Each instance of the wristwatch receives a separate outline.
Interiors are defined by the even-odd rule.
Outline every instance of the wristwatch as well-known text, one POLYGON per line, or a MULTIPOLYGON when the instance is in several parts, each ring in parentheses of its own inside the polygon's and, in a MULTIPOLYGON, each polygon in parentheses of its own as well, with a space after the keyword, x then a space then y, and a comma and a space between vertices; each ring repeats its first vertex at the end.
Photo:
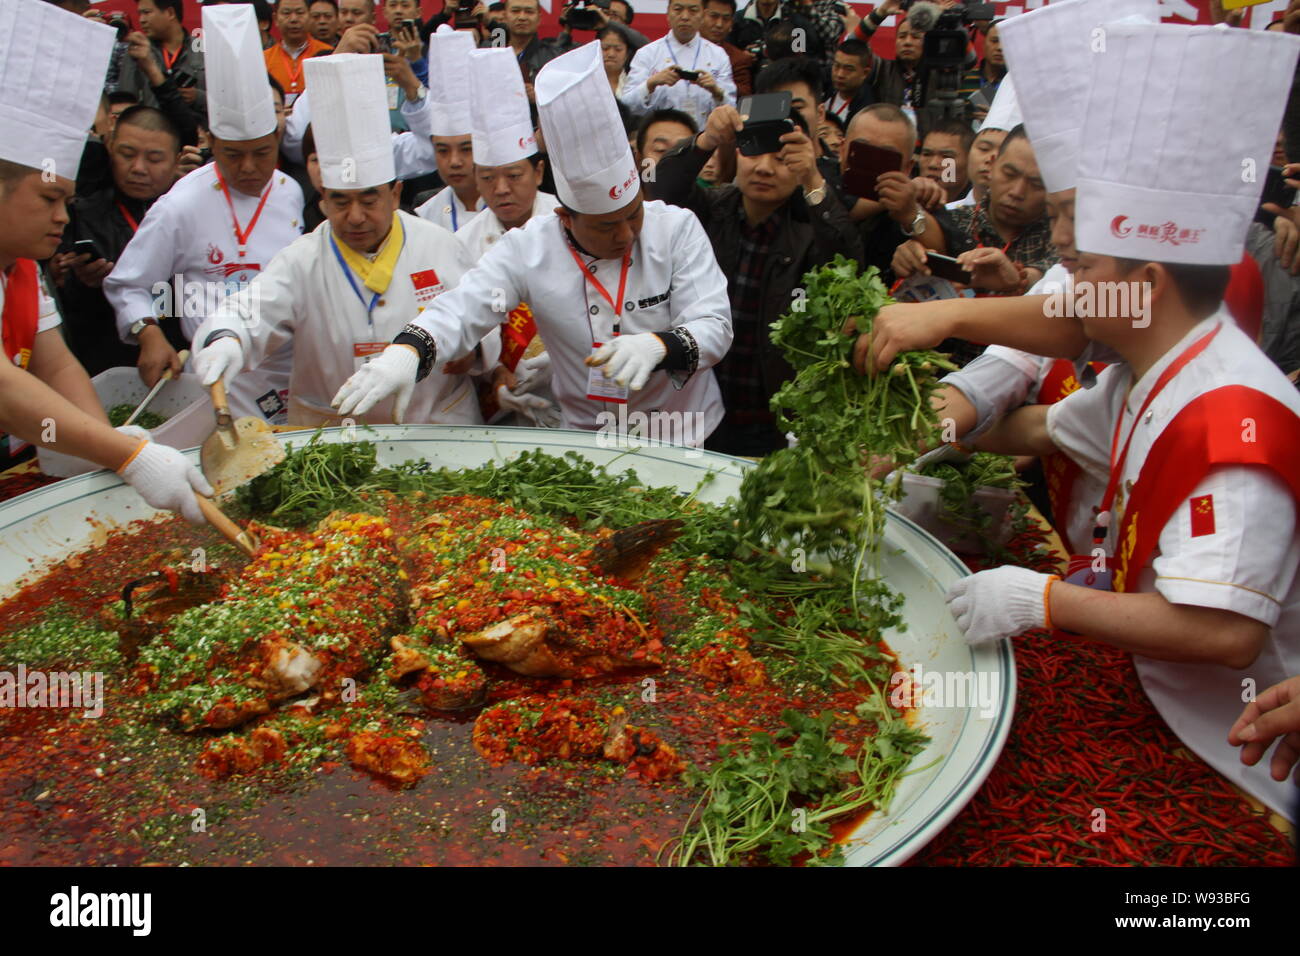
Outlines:
POLYGON ((804 186, 803 193, 805 201, 809 206, 815 206, 820 204, 826 198, 827 192, 827 186, 823 181, 823 185, 811 190, 804 186))
POLYGON ((158 320, 152 317, 147 317, 139 320, 132 324, 129 329, 129 333, 133 339, 138 340, 139 335, 144 328, 151 325, 157 327, 159 324, 158 320))
POLYGON ((427 89, 423 84, 419 84, 416 96, 408 96, 408 101, 417 104, 422 103, 425 99, 427 95, 427 89))
POLYGON ((926 228, 926 214, 923 208, 918 205, 917 212, 909 227, 902 230, 909 236, 917 237, 923 234, 926 228))

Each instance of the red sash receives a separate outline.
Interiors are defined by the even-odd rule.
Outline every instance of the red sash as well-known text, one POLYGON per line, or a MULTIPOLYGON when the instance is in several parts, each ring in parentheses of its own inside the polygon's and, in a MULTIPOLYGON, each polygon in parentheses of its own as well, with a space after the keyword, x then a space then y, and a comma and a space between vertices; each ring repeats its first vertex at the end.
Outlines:
POLYGON ((1118 534, 1114 562, 1113 590, 1117 592, 1135 591, 1140 574, 1156 548, 1162 529, 1212 467, 1227 465, 1251 465, 1267 468, 1287 483, 1295 499, 1300 500, 1300 417, 1286 405, 1266 394, 1246 386, 1234 385, 1209 391, 1191 402, 1166 426, 1148 454, 1128 500, 1118 534))
MULTIPOLYGON (((1068 539, 1068 520, 1076 482, 1081 472, 1080 468, 1067 454, 1056 452, 1041 459, 1048 493, 1056 529, 1068 554, 1074 554, 1073 544, 1068 539)), ((1038 392, 1037 404, 1054 405, 1081 387, 1075 375, 1073 362, 1065 359, 1056 359, 1049 369, 1038 392)), ((1091 363, 1096 372, 1105 367, 1104 363, 1091 363)))
MULTIPOLYGON (((506 321, 501 324, 502 344, 499 362, 513 372, 536 333, 536 322, 530 307, 527 303, 522 302, 509 313, 506 321)), ((480 409, 485 421, 490 420, 500 410, 495 391, 488 385, 480 390, 480 409)))
POLYGON ((9 271, 5 295, 3 313, 0 319, 5 357, 10 362, 26 369, 29 364, 38 328, 40 291, 36 262, 30 259, 18 259, 9 271))

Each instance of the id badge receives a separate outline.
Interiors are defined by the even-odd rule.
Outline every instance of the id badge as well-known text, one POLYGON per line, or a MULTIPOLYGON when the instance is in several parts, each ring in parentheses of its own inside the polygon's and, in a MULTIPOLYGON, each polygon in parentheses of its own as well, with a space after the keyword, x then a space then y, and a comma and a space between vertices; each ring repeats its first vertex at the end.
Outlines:
MULTIPOLYGON (((604 373, 604 366, 593 366, 588 369, 589 377, 587 393, 587 398, 591 400, 623 404, 627 404, 629 391, 627 387, 619 384, 612 378, 605 378, 604 373)), ((593 343, 593 354, 603 343, 593 343)))
POLYGON ((358 371, 372 358, 383 352, 390 342, 355 342, 353 347, 354 371, 358 371))
POLYGON ((388 108, 390 111, 398 109, 399 103, 399 88, 395 83, 390 80, 386 85, 388 108))

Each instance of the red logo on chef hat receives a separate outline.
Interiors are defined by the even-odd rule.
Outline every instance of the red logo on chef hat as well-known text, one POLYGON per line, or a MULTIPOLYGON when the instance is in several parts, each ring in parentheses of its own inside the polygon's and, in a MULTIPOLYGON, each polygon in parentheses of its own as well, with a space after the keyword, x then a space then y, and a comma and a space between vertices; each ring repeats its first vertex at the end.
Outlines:
POLYGON ((639 178, 635 166, 630 171, 628 178, 623 181, 620 185, 613 186, 609 191, 610 198, 616 200, 621 198, 631 185, 637 182, 639 178))
POLYGON ((1126 225, 1128 217, 1120 214, 1111 221, 1111 233, 1118 238, 1126 238, 1133 233, 1138 238, 1163 243, 1168 243, 1174 246, 1196 244, 1206 229, 1183 227, 1171 220, 1157 224, 1126 225))
POLYGON ((536 143, 536 139, 535 135, 531 135, 524 137, 520 137, 518 141, 518 146, 522 149, 533 148, 535 152, 536 143))

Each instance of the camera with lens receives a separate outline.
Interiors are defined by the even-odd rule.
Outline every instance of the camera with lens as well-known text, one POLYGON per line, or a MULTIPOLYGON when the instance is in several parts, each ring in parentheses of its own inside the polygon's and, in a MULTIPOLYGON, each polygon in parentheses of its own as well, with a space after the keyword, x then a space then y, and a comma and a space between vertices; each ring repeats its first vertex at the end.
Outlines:
POLYGON ((130 24, 124 15, 120 13, 112 13, 108 19, 108 24, 116 30, 116 40, 121 42, 126 40, 130 32, 130 24))
POLYGON ((593 31, 599 29, 602 21, 597 9, 608 11, 610 0, 578 0, 567 11, 565 15, 565 22, 570 30, 580 30, 593 31))
POLYGON ((969 28, 974 22, 994 18, 994 5, 987 3, 960 3, 942 11, 928 28, 924 28, 922 53, 919 66, 923 77, 923 93, 921 105, 931 124, 950 119, 969 120, 969 105, 960 94, 962 74, 966 67, 970 41, 969 28))

